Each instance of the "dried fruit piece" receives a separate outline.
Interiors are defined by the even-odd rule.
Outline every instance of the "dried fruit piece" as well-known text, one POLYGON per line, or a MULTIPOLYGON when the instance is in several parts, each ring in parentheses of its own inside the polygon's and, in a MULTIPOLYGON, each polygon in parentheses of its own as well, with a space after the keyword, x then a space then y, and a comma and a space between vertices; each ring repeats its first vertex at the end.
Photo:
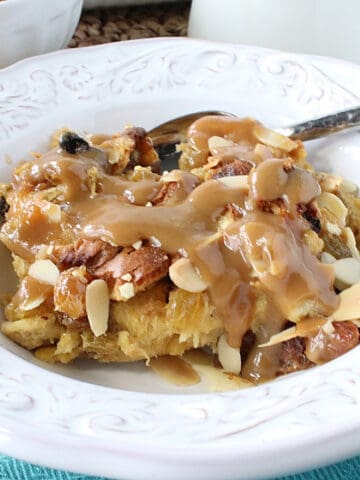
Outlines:
POLYGON ((101 279, 96 279, 89 284, 86 289, 86 311, 91 329, 95 336, 97 337, 106 333, 108 326, 110 299, 107 283, 101 279))
POLYGON ((60 148, 61 148, 70 154, 76 154, 84 152, 89 150, 90 146, 88 142, 77 134, 73 132, 67 131, 62 133, 59 143, 60 148))
POLYGON ((307 339, 306 344, 306 356, 313 362, 318 364, 329 361, 345 353, 355 347, 359 342, 359 331, 356 325, 348 321, 343 322, 333 322, 334 330, 332 333, 328 334, 324 330, 320 330, 315 336, 307 339))
POLYGON ((0 196, 0 227, 5 221, 6 213, 7 213, 9 209, 9 205, 8 205, 4 196, 0 196))
POLYGON ((307 209, 302 214, 302 215, 309 223, 311 228, 315 233, 319 234, 321 231, 321 223, 319 219, 316 215, 316 211, 311 210, 307 209))
POLYGON ((31 264, 29 268, 28 274, 32 277, 46 284, 55 285, 59 279, 60 273, 57 267, 51 260, 45 259, 40 259, 31 264))
POLYGON ((169 274, 170 278, 176 286, 186 291, 194 293, 198 293, 203 291, 207 289, 208 285, 200 276, 199 274, 192 264, 189 259, 185 258, 181 258, 170 266, 169 270, 169 274))
POLYGON ((87 285, 86 271, 85 267, 69 269, 61 273, 59 279, 54 288, 54 301, 55 311, 61 312, 70 318, 74 320, 86 317, 85 302, 86 285, 87 285))
POLYGON ((280 368, 279 374, 285 374, 306 369, 310 368, 315 365, 306 356, 305 351, 306 347, 305 343, 305 339, 301 337, 297 337, 282 343, 279 360, 280 368))

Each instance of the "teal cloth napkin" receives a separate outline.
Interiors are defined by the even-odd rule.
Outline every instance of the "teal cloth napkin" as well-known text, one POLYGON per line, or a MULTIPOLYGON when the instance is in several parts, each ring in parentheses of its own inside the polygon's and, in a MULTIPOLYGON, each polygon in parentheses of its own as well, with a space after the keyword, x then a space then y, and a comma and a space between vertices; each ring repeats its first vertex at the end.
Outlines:
MULTIPOLYGON (((0 480, 108 480, 103 477, 95 477, 76 474, 41 467, 24 462, 19 461, 7 456, 0 455, 0 480)), ((301 474, 283 477, 277 480, 360 480, 360 456, 330 466, 317 469, 301 474)))

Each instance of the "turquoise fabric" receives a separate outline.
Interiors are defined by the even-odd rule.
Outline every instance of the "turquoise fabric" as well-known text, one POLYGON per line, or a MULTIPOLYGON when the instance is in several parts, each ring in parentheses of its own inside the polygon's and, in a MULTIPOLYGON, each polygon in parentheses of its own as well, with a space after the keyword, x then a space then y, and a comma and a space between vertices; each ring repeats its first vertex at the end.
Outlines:
MULTIPOLYGON (((107 480, 103 477, 93 477, 64 472, 57 470, 49 469, 18 461, 10 457, 0 455, 0 480, 107 480)), ((327 467, 317 469, 303 474, 282 477, 277 480, 360 480, 360 457, 356 457, 327 467)), ((149 474, 149 479, 152 477, 149 474)))

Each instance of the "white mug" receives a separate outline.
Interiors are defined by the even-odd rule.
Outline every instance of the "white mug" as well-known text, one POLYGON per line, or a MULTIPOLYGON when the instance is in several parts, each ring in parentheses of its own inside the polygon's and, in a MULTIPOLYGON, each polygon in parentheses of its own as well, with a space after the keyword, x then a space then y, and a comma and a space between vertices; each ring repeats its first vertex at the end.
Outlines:
POLYGON ((360 0, 193 0, 191 9, 189 25, 189 36, 212 40, 234 42, 303 53, 332 56, 360 63, 360 0))

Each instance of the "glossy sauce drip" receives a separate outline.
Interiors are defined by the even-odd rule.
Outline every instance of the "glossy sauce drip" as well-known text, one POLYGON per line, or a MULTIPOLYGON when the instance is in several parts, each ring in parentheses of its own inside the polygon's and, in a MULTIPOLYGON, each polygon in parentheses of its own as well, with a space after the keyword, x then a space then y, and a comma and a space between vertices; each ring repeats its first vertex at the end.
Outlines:
POLYGON ((297 167, 292 167, 287 173, 286 168, 287 161, 283 159, 270 159, 257 166, 250 176, 250 186, 253 199, 269 201, 282 198, 290 208, 296 208, 299 203, 307 204, 321 193, 320 185, 314 179, 311 173, 297 167))
MULTIPOLYGON (((320 191, 319 185, 310 173, 297 167, 287 171, 284 159, 268 159, 256 166, 249 177, 249 190, 227 186, 217 180, 210 180, 199 185, 196 177, 188 174, 179 182, 176 200, 156 206, 144 206, 156 197, 163 185, 158 179, 130 182, 125 177, 108 175, 94 157, 87 155, 65 155, 54 150, 34 162, 25 184, 51 175, 53 183, 65 186, 62 201, 63 214, 62 235, 65 243, 80 237, 102 239, 118 246, 129 246, 140 239, 154 239, 170 255, 186 254, 208 285, 208 291, 227 332, 229 345, 239 347, 246 331, 251 327, 257 305, 257 292, 262 291, 281 320, 274 322, 268 317, 269 335, 282 328, 285 319, 295 320, 297 309, 305 301, 316 303, 322 315, 328 315, 337 307, 337 298, 333 290, 333 270, 313 256, 303 242, 302 237, 308 226, 296 211, 297 203, 309 203, 320 191), (238 205, 243 213, 243 217, 229 225, 222 233, 217 221, 229 203, 238 205), (272 200, 283 199, 287 209, 282 216, 262 211, 258 206, 258 200, 272 200), (97 194, 92 196, 87 185, 87 173, 92 166, 99 170, 97 194)), ((204 118, 196 122, 189 130, 189 141, 203 159, 208 157, 207 139, 213 135, 224 136, 251 150, 257 142, 253 130, 259 123, 251 120, 204 118)), ((7 238, 7 244, 14 252, 19 244, 32 256, 41 244, 51 243, 53 239, 51 230, 44 227, 41 220, 32 220, 33 235, 27 236, 20 231, 16 238, 7 238)), ((13 185, 20 190, 25 178, 17 178, 13 185)), ((251 362, 253 366, 259 364, 259 356, 251 362)), ((262 329, 261 338, 267 336, 262 329)))
POLYGON ((238 158, 246 154, 246 152, 252 150, 258 141, 254 133, 255 127, 260 125, 260 123, 250 118, 242 118, 244 119, 220 116, 205 116, 194 122, 190 127, 188 133, 188 143, 194 151, 191 157, 191 167, 194 168, 202 165, 206 163, 209 154, 208 141, 210 137, 215 136, 223 137, 239 145, 228 150, 238 158))

